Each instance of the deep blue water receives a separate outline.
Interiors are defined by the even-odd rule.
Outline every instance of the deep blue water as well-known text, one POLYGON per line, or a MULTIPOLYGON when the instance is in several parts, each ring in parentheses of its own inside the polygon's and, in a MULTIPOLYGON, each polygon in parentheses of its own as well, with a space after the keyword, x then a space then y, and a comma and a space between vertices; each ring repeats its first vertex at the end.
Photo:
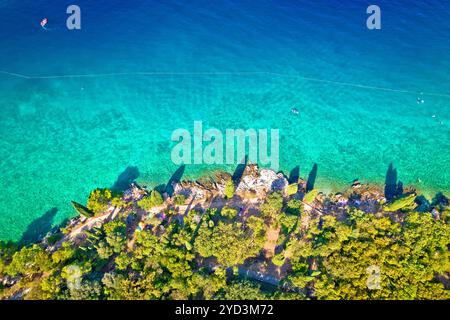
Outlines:
MULTIPOLYGON (((228 128, 280 128, 280 168, 286 172, 299 164, 301 176, 306 177, 313 164, 318 163, 318 187, 325 191, 339 188, 356 178, 376 183, 383 183, 389 162, 395 165, 404 184, 416 184, 419 189, 430 195, 438 191, 450 192, 450 3, 446 1, 377 1, 382 13, 382 30, 369 31, 366 27, 368 1, 84 1, 76 1, 81 8, 82 30, 70 31, 65 28, 66 10, 71 1, 0 0, 0 70, 30 76, 53 76, 89 74, 93 77, 32 79, 0 74, 0 239, 20 239, 24 232, 34 235, 72 215, 69 200, 84 202, 90 190, 96 187, 110 187, 128 166, 138 166, 138 181, 152 185, 166 182, 177 166, 170 161, 171 132, 178 128, 192 129, 194 120, 203 120, 205 127, 228 128), (38 23, 45 17, 49 18, 48 31, 43 30, 38 23), (130 73, 118 76, 95 76, 103 73, 130 73), (135 75, 140 72, 168 73, 156 75, 135 75), (289 111, 294 107, 301 111, 298 117, 289 111)), ((233 170, 234 166, 201 166, 187 166, 186 177, 194 177, 217 168, 233 170)))

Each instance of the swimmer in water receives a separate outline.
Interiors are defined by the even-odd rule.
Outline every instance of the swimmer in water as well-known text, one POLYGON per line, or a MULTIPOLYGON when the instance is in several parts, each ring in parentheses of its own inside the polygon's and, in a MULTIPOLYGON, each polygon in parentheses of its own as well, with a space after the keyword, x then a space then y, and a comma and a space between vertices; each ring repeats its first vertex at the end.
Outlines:
POLYGON ((417 100, 417 104, 423 104, 424 102, 424 100, 422 98, 418 97, 417 100))
POLYGON ((292 113, 298 115, 299 113, 298 109, 294 108, 292 108, 291 111, 292 113))
POLYGON ((45 30, 47 30, 46 26, 48 22, 48 20, 49 19, 45 18, 40 22, 41 27, 45 30))

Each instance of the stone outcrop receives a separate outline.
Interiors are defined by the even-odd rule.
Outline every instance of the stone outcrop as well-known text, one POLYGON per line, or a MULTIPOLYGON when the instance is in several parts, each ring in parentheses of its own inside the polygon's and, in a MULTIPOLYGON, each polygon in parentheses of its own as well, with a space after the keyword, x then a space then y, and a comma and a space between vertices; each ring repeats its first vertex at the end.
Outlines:
POLYGON ((230 180, 231 176, 227 173, 219 172, 213 177, 202 178, 194 181, 186 181, 186 180, 173 184, 174 194, 180 194, 184 195, 188 199, 195 195, 195 199, 199 200, 203 199, 217 195, 223 195, 225 187, 226 181, 230 180))
MULTIPOLYGON (((247 193, 262 194, 273 191, 284 191, 288 184, 286 177, 281 173, 277 173, 269 169, 263 169, 259 170, 256 164, 249 164, 246 167, 235 190, 237 194, 242 193, 247 193)), ((214 176, 203 178, 193 181, 182 181, 173 184, 174 193, 183 195, 188 199, 195 195, 196 200, 200 200, 218 195, 220 196, 224 196, 225 184, 232 179, 231 175, 225 172, 217 172, 214 176)))
POLYGON ((244 171, 241 181, 237 187, 236 192, 247 192, 251 191, 257 193, 266 193, 272 191, 284 191, 288 184, 287 180, 282 173, 276 173, 272 170, 268 169, 264 169, 258 170, 257 165, 249 165, 244 171))
POLYGON ((144 197, 148 193, 145 189, 141 187, 136 183, 132 183, 129 189, 127 189, 124 193, 123 199, 126 201, 138 201, 144 197))

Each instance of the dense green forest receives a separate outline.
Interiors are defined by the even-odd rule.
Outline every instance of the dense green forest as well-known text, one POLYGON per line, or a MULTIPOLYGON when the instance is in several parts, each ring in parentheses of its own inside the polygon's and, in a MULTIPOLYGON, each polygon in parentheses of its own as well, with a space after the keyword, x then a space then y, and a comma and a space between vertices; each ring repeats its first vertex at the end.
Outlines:
MULTIPOLYGON (((391 199, 377 202, 377 206, 369 212, 360 203, 377 199, 362 199, 357 188, 345 193, 347 202, 337 202, 334 195, 324 195, 295 182, 283 190, 267 192, 263 197, 255 197, 250 211, 242 207, 246 197, 234 192, 232 183, 226 181, 224 191, 214 200, 221 201, 221 206, 190 206, 188 197, 182 194, 163 195, 155 189, 150 192, 142 191, 142 197, 127 199, 124 194, 105 189, 94 189, 85 206, 74 203, 74 209, 80 213, 80 217, 46 236, 41 242, 30 244, 0 242, 0 297, 4 299, 446 299, 450 298, 448 287, 449 277, 450 209, 447 198, 440 194, 429 201, 413 192, 397 195, 391 199), (114 217, 88 225, 91 220, 101 217, 109 210, 114 210, 114 217)), ((203 198, 201 204, 212 204, 203 198)))

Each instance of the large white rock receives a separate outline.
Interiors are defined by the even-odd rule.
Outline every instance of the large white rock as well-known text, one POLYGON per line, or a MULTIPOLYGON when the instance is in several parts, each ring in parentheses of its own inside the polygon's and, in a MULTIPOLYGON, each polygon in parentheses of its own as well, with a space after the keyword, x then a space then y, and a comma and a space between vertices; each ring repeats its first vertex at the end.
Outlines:
POLYGON ((283 190, 287 187, 288 183, 287 179, 280 173, 278 174, 272 170, 268 169, 261 169, 256 177, 253 175, 248 175, 244 176, 238 186, 237 191, 264 191, 276 191, 283 190))

